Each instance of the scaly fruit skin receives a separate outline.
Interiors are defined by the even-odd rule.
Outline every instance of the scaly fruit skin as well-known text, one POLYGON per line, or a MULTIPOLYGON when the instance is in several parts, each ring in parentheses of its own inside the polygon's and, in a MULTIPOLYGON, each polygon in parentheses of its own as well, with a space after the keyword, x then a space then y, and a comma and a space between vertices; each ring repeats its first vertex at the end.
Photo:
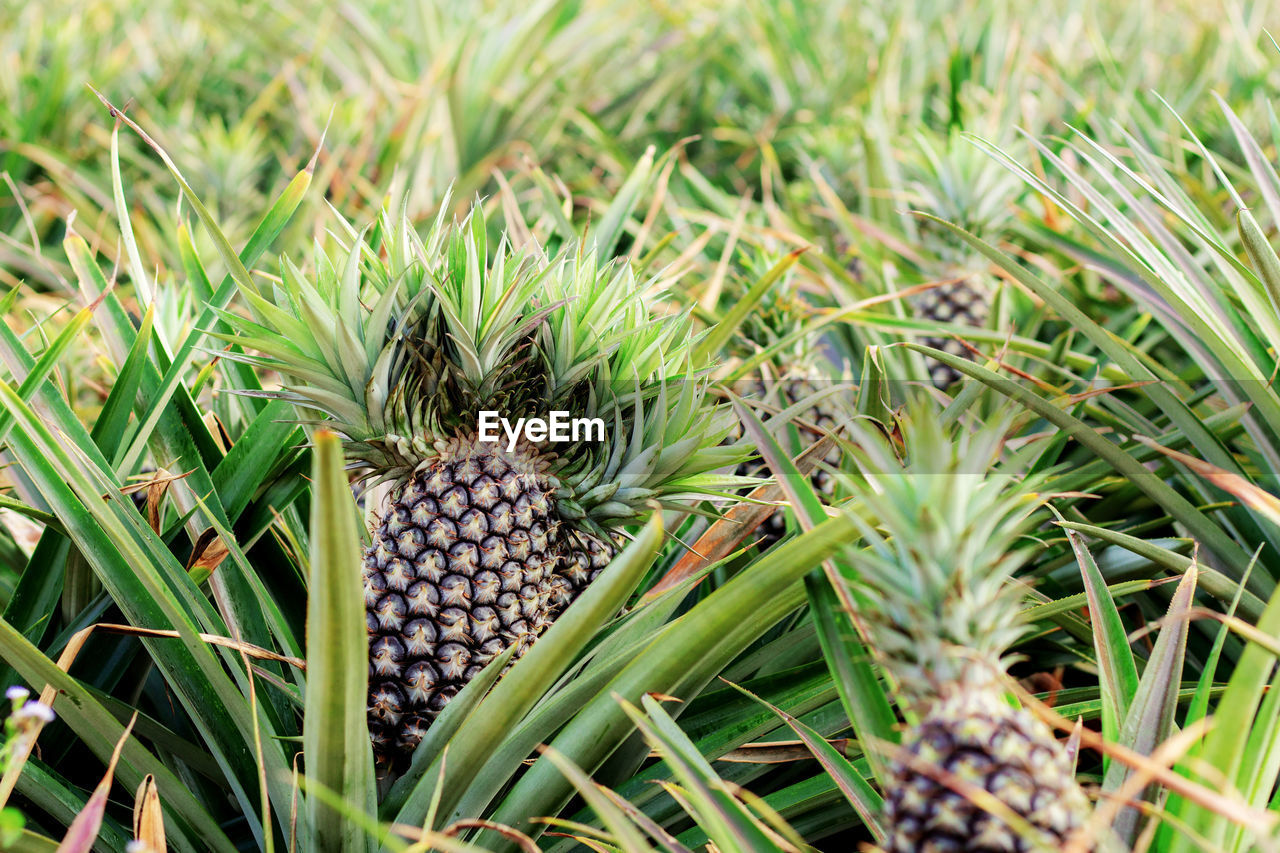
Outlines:
MULTIPOLYGON (((831 389, 843 373, 837 348, 821 334, 812 333, 806 328, 818 311, 803 295, 792 268, 763 295, 753 311, 744 318, 731 345, 730 353, 753 363, 766 353, 769 359, 736 376, 732 390, 746 401, 759 406, 757 414, 766 420, 774 414, 791 409, 794 440, 790 429, 778 429, 778 437, 787 450, 802 451, 837 429, 838 401, 832 399, 831 389)), ((781 260, 781 255, 760 249, 745 251, 743 275, 720 296, 726 308, 747 296, 750 282, 770 274, 781 260)), ((780 510, 768 516, 755 532, 756 544, 761 551, 771 548, 786 535, 785 511, 780 510)), ((818 466, 809 477, 811 485, 821 495, 833 499, 836 485, 830 472, 818 466)), ((771 477, 774 473, 757 458, 737 467, 737 475, 771 477)), ((822 460, 827 466, 838 467, 842 454, 839 447, 833 447, 822 460)), ((732 435, 732 441, 740 441, 744 433, 739 424, 732 435)))
POLYGON ((555 535, 553 485, 533 450, 523 446, 510 453, 496 444, 480 444, 469 436, 444 442, 438 457, 425 461, 405 484, 393 492, 364 558, 363 568, 370 647, 370 731, 381 764, 410 753, 440 709, 486 664, 512 644, 520 655, 552 620, 552 576, 562 558, 555 535))
MULTIPOLYGON (((1027 191, 1025 184, 979 147, 971 144, 952 127, 943 136, 927 132, 918 135, 918 151, 905 151, 904 173, 912 211, 923 211, 989 242, 995 240, 1018 207, 1017 199, 1027 191)), ((914 298, 916 315, 934 321, 979 327, 986 326, 996 281, 986 273, 990 263, 950 229, 933 220, 912 215, 912 225, 918 236, 916 241, 927 260, 923 273, 929 277, 949 281, 914 298)), ((950 335, 922 339, 922 343, 968 360, 974 355, 950 335)), ((962 378, 958 371, 931 361, 929 372, 935 386, 944 387, 962 378)), ((999 120, 989 128, 993 136, 1000 136, 1006 129, 999 120)))
MULTIPOLYGON (((821 380, 793 376, 788 378, 770 381, 758 377, 746 383, 741 395, 744 399, 764 402, 781 408, 785 408, 819 394, 821 380)), ((830 400, 820 400, 802 413, 798 419, 808 425, 797 424, 798 436, 805 446, 819 441, 828 433, 837 430, 836 414, 830 400), (810 429, 807 425, 818 427, 822 432, 810 429)), ((786 514, 783 509, 771 514, 756 531, 758 549, 763 551, 778 543, 786 534, 786 514)), ((809 476, 810 484, 821 495, 828 499, 834 498, 837 484, 830 471, 818 466, 809 476)), ((773 475, 766 465, 753 461, 739 466, 736 473, 743 476, 769 477, 773 475)), ((823 464, 837 468, 843 455, 840 446, 834 446, 824 457, 823 464)))
POLYGON ((983 808, 939 778, 943 773, 986 791, 1043 834, 1042 842, 1058 846, 1082 825, 1088 804, 1073 776, 1069 761, 1047 727, 1025 710, 1011 707, 997 689, 959 690, 933 704, 905 735, 903 747, 912 760, 892 762, 885 803, 887 822, 893 829, 884 847, 890 853, 1019 853, 1036 849, 1028 839, 1019 835, 1002 817, 983 808), (936 768, 940 773, 918 772, 920 767, 936 768))
POLYGON ((582 593, 589 584, 594 581, 607 566, 625 541, 616 534, 612 543, 586 532, 569 529, 562 534, 560 545, 561 556, 551 580, 551 603, 553 612, 558 612, 567 606, 582 593))
MULTIPOLYGON (((991 291, 980 275, 974 274, 930 289, 915 296, 911 301, 915 313, 922 318, 934 322, 981 327, 986 324, 990 313, 991 291)), ((954 337, 931 337, 922 338, 922 344, 970 360, 974 355, 954 337)), ((945 388, 962 378, 962 374, 948 365, 931 360, 929 366, 930 379, 937 388, 945 388)))

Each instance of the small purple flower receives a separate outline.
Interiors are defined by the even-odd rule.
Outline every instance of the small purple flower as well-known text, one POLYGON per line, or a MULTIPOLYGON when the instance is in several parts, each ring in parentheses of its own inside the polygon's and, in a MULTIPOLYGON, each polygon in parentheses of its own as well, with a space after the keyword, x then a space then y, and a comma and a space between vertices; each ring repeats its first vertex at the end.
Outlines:
POLYGON ((31 720, 38 720, 44 723, 52 722, 55 718, 53 710, 48 706, 33 700, 25 703, 14 715, 19 723, 24 723, 31 720))
POLYGON ((30 693, 26 688, 18 685, 14 685, 7 688, 5 695, 10 701, 20 702, 25 700, 29 697, 30 693))

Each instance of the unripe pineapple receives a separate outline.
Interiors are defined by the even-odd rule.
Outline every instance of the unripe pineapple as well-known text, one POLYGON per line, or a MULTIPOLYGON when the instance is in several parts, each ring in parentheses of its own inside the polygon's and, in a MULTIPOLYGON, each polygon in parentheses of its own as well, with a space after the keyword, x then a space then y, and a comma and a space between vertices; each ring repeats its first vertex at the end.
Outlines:
MULTIPOLYGON (((737 385, 737 394, 754 404, 763 404, 758 413, 763 418, 775 412, 781 413, 801 409, 790 422, 800 446, 799 452, 820 441, 828 434, 838 432, 836 402, 832 398, 833 380, 819 378, 809 372, 795 372, 776 378, 757 378, 737 385)), ((838 467, 842 454, 840 446, 833 446, 809 476, 810 485, 826 499, 834 499, 838 483, 828 469, 838 467)), ((762 550, 772 547, 786 535, 786 511, 781 509, 768 516, 755 532, 758 547, 762 550)), ((739 466, 737 474, 754 477, 770 477, 773 472, 757 459, 739 466)), ((742 430, 739 425, 732 435, 740 438, 742 430)), ((792 363, 792 371, 803 370, 797 364, 792 363)), ((833 393, 844 393, 838 387, 833 393)))
POLYGON ((936 411, 919 408, 897 422, 907 458, 904 464, 880 433, 861 433, 863 479, 849 486, 873 523, 858 519, 867 548, 855 552, 855 565, 870 603, 862 614, 871 640, 911 722, 898 749, 884 753, 889 779, 885 787, 886 849, 891 853, 1030 851, 1037 841, 1058 846, 1085 823, 1089 807, 1064 750, 1045 724, 1008 700, 1005 654, 1026 629, 1018 615, 1024 591, 1011 577, 1027 558, 1025 537, 1039 502, 1028 486, 1013 475, 994 472, 1006 433, 1003 424, 949 437, 940 425, 936 411), (971 796, 973 789, 984 790, 1030 826, 1026 835, 971 796))
POLYGON ((274 294, 246 294, 257 322, 225 315, 242 333, 233 340, 262 356, 232 355, 285 374, 291 384, 276 395, 324 415, 329 427, 345 435, 348 461, 370 483, 382 483, 385 498, 368 506, 372 539, 362 558, 369 639, 369 728, 376 756, 383 770, 403 766, 438 712, 484 665, 514 645, 519 656, 611 560, 625 526, 640 521, 650 505, 683 506, 741 485, 740 478, 712 473, 733 468, 746 454, 719 445, 734 420, 706 394, 707 381, 692 363, 688 316, 652 317, 629 266, 600 266, 590 252, 572 250, 551 259, 535 248, 517 251, 504 239, 489 253, 479 210, 459 224, 440 219, 424 239, 406 221, 384 214, 371 240, 352 231, 341 258, 318 254, 317 273, 306 276, 286 260, 274 294), (542 416, 556 410, 605 422, 603 442, 508 439, 481 441, 481 410, 507 418, 542 416))
MULTIPOLYGON (((763 352, 771 357, 732 384, 735 393, 757 406, 762 419, 783 411, 795 414, 791 421, 802 450, 840 427, 837 414, 843 409, 837 397, 848 392, 834 376, 838 373, 825 353, 815 351, 815 343, 822 344, 821 338, 805 333, 804 326, 813 316, 813 309, 799 294, 789 271, 762 299, 754 311, 745 318, 733 343, 735 354, 744 360, 755 359, 763 352)), ((744 255, 747 271, 743 280, 726 292, 726 302, 741 298, 744 282, 763 276, 778 259, 763 253, 744 255)), ((770 514, 757 531, 762 551, 777 543, 786 533, 785 511, 770 514)), ((822 465, 810 475, 811 486, 829 499, 835 495, 836 482, 822 465)), ((742 475, 768 476, 771 472, 756 459, 738 468, 742 475)), ((829 451, 823 461, 826 466, 837 467, 842 453, 837 445, 829 451)), ((740 426, 733 434, 736 440, 742 433, 740 426)))
MULTIPOLYGON (((983 274, 963 274, 916 295, 909 300, 915 315, 933 322, 976 327, 985 327, 990 315, 992 288, 983 274)), ((920 341, 925 345, 962 358, 973 359, 973 353, 953 336, 925 336, 920 341)), ((929 378, 937 388, 945 388, 962 378, 962 374, 951 366, 935 361, 929 361, 929 378)))
MULTIPOLYGON (((1018 195, 1026 190, 1022 182, 980 147, 952 132, 943 139, 930 140, 921 134, 918 149, 907 158, 906 173, 911 207, 956 225, 984 239, 994 239, 1011 216, 1018 195)), ((932 260, 923 271, 940 284, 908 299, 915 316, 935 322, 972 327, 986 327, 999 282, 985 272, 989 262, 960 239, 931 220, 912 217, 920 245, 932 260)), ((953 336, 922 337, 923 344, 966 359, 974 355, 953 336)), ((937 362, 929 363, 929 377, 936 386, 944 388, 963 377, 957 370, 937 362)))
POLYGON ((552 620, 552 584, 561 560, 561 548, 553 530, 554 490, 536 450, 524 445, 512 453, 469 435, 444 442, 391 496, 362 562, 370 641, 370 731, 381 751, 411 752, 433 716, 489 661, 514 642, 520 654, 552 620))

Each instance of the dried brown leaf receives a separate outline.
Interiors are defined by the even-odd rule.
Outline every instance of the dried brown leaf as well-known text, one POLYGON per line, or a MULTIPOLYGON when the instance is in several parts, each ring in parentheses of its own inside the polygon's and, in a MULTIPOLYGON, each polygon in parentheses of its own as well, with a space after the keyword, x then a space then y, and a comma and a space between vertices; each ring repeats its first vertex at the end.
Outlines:
POLYGON ((133 821, 133 832, 134 840, 143 844, 145 853, 166 853, 167 849, 163 819, 163 811, 154 775, 148 774, 139 785, 135 798, 133 821))

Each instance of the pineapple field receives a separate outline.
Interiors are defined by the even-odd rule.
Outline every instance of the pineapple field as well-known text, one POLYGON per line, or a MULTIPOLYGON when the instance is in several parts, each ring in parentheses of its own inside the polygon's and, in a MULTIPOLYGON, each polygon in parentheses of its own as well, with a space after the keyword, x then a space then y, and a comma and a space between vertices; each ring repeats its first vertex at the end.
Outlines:
POLYGON ((354 3, 0 0, 0 690, 0 850, 28 853, 571 853, 1092 853, 1280 853, 1280 2, 707 0, 354 3))

